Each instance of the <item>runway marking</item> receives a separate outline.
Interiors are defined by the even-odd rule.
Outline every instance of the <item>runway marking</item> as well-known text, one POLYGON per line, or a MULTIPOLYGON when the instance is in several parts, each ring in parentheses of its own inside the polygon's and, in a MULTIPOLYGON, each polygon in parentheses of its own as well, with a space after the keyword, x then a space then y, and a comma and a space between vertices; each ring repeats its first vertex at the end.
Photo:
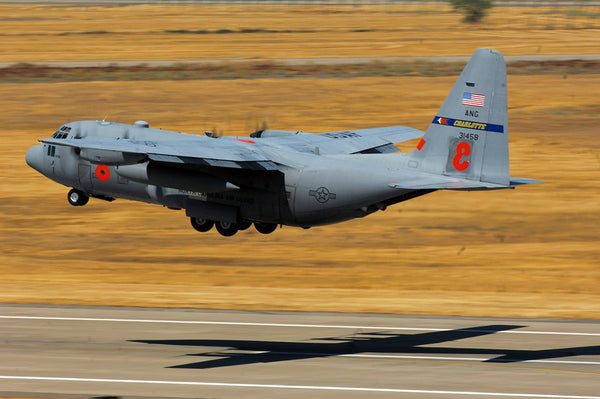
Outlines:
POLYGON ((293 385, 269 384, 233 383, 179 381, 141 380, 118 379, 81 378, 59 377, 17 376, 0 376, 0 379, 9 380, 50 381, 73 382, 116 383, 143 384, 168 385, 201 386, 248 388, 279 389, 312 390, 343 391, 375 392, 396 393, 451 395, 491 396, 500 397, 541 398, 564 399, 600 399, 600 396, 562 395, 551 394, 517 393, 487 392, 467 391, 430 390, 412 389, 386 388, 351 387, 329 386, 293 385))
POLYGON ((50 320, 61 321, 83 321, 106 322, 154 323, 177 324, 219 325, 259 326, 270 327, 287 327, 310 328, 328 328, 351 329, 387 330, 410 331, 449 331, 458 330, 468 332, 475 332, 505 334, 529 334, 552 335, 583 336, 600 336, 600 333, 562 332, 536 331, 519 331, 511 330, 503 331, 467 328, 459 329, 430 328, 414 327, 369 326, 343 325, 300 324, 268 323, 246 322, 210 321, 178 320, 160 320, 138 319, 98 318, 62 317, 22 316, 6 316, 0 315, 0 319, 50 320))
MULTIPOLYGON (((339 357, 354 358, 377 359, 396 359, 419 360, 431 360, 454 361, 473 361, 484 362, 494 359, 492 358, 460 357, 434 356, 397 355, 358 354, 336 354, 320 353, 280 352, 258 351, 248 351, 252 354, 272 354, 277 355, 304 356, 316 356, 339 357)), ((493 364, 500 364, 511 365, 512 361, 515 361, 521 363, 546 363, 567 364, 590 365, 600 365, 600 362, 590 361, 568 361, 560 360, 538 359, 521 359, 516 358, 512 359, 507 359, 493 364)))

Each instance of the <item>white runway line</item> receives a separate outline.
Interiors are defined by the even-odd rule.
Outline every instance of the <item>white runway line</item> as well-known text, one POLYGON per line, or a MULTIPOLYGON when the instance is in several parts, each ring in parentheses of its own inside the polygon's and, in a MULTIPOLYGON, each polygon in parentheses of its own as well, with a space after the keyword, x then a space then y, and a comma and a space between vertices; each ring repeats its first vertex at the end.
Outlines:
MULTIPOLYGON (((397 355, 361 354, 362 353, 353 354, 316 353, 286 352, 253 351, 248 351, 252 354, 269 354, 273 355, 308 356, 339 357, 354 358, 377 359, 421 360, 430 361, 469 361, 486 362, 495 358, 461 357, 439 356, 428 356, 406 355, 397 355)), ((514 362, 523 363, 541 363, 564 364, 591 365, 600 365, 600 362, 590 361, 561 360, 541 359, 520 359, 517 358, 504 360, 494 364, 510 364, 514 362)))
POLYGON ((459 330, 467 332, 501 333, 506 334, 528 334, 551 335, 584 336, 600 336, 600 333, 562 332, 532 331, 522 331, 508 330, 500 331, 468 328, 458 329, 427 328, 415 327, 368 326, 344 325, 297 324, 269 323, 241 322, 213 321, 175 320, 124 319, 106 318, 55 317, 0 315, 0 319, 46 320, 65 321, 82 321, 105 322, 149 323, 181 324, 228 325, 251 326, 278 327, 315 328, 361 329, 378 330, 419 331, 450 331, 459 330))
POLYGON ((424 394, 449 395, 458 395, 506 397, 533 398, 572 399, 600 399, 600 396, 561 395, 547 394, 515 393, 460 391, 432 390, 406 389, 384 388, 350 387, 330 386, 286 385, 270 384, 228 383, 206 382, 176 381, 140 380, 116 379, 80 378, 58 377, 20 376, 0 376, 0 379, 9 380, 47 381, 76 382, 113 383, 140 384, 169 385, 194 386, 230 387, 239 388, 287 389, 306 390, 347 391, 370 392, 424 394))

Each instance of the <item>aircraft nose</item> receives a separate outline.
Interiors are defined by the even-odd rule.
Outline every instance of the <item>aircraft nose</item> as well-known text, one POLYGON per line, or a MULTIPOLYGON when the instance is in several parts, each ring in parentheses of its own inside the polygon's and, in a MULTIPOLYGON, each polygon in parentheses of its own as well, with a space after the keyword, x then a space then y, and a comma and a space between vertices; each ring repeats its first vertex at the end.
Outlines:
POLYGON ((41 173, 43 173, 43 145, 36 145, 28 150, 26 154, 26 163, 32 168, 36 170, 41 173))

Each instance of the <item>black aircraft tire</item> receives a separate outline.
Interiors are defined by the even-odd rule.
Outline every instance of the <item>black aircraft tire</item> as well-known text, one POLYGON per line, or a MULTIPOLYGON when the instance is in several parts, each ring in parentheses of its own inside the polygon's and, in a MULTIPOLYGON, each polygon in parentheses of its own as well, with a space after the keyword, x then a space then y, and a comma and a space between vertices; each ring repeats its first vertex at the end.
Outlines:
POLYGON ((236 223, 222 222, 218 222, 214 224, 216 228, 219 233, 224 236, 227 237, 235 235, 238 231, 239 230, 236 223))
POLYGON ((200 232, 206 232, 210 230, 211 230, 214 225, 214 222, 210 220, 192 217, 190 219, 192 225, 194 229, 200 232))
POLYGON ((264 234, 270 234, 276 230, 277 226, 277 224, 267 223, 254 223, 255 228, 259 233, 264 234))
POLYGON ((239 231, 241 231, 246 230, 252 226, 252 222, 245 220, 241 220, 237 225, 239 231))
POLYGON ((89 196, 80 190, 73 189, 69 191, 67 198, 70 205, 75 206, 82 206, 87 204, 89 200, 89 196))

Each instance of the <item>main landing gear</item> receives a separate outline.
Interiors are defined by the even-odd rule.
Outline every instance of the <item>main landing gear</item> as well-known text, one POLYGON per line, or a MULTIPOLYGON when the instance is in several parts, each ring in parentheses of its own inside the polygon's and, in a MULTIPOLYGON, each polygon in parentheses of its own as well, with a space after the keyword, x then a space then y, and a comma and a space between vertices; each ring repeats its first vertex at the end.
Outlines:
POLYGON ((277 227, 277 225, 276 224, 255 222, 254 224, 255 228, 259 233, 264 234, 269 234, 275 231, 277 227))
POLYGON ((210 230, 211 230, 214 225, 214 222, 210 220, 198 218, 191 217, 190 220, 192 225, 194 229, 200 232, 206 232, 210 230))
MULTIPOLYGON (((206 232, 215 227, 218 232, 225 237, 229 237, 234 235, 239 231, 248 229, 252 225, 251 221, 243 220, 237 223, 213 221, 206 219, 191 217, 190 220, 193 228, 200 232, 206 232)), ((257 231, 263 234, 269 234, 275 231, 278 224, 255 222, 254 225, 257 231)))
POLYGON ((217 231, 223 236, 227 237, 235 235, 239 230, 236 223, 226 222, 217 222, 215 226, 217 231))
POLYGON ((68 194, 67 198, 69 203, 73 206, 82 206, 87 204, 89 200, 89 196, 85 193, 79 190, 75 189, 71 189, 68 194))

